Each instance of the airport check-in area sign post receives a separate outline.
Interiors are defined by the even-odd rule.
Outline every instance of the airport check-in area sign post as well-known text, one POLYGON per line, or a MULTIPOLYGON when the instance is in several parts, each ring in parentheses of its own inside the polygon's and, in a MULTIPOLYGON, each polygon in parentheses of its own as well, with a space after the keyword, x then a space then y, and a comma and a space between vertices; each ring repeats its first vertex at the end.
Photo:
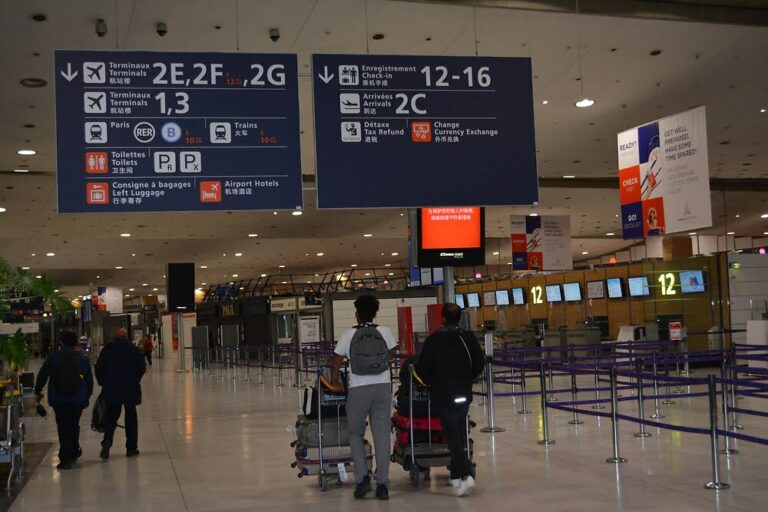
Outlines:
POLYGON ((62 51, 55 51, 56 89, 58 204, 60 213, 293 209, 302 207, 297 70, 296 55, 283 54, 62 51))
POLYGON ((526 58, 352 55, 313 55, 313 70, 318 197, 318 208, 469 206, 531 204, 538 201, 531 72, 531 60, 526 58))

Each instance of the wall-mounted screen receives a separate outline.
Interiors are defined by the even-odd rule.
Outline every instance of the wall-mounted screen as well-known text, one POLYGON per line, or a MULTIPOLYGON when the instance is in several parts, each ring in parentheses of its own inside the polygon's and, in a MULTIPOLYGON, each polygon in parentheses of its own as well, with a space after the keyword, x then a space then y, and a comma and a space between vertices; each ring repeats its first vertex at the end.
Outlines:
POLYGON ((629 294, 632 297, 645 297, 650 296, 649 282, 647 276, 639 276, 635 277, 629 277, 627 281, 628 281, 629 294))
POLYGON ((574 302, 582 300, 580 285, 579 283, 567 283, 563 285, 564 298, 566 302, 574 302))
POLYGON ((605 298, 605 285, 604 281, 590 281, 586 283, 587 287, 587 299, 601 299, 605 298))
POLYGON ((465 301, 464 294, 455 294, 455 304, 459 306, 460 308, 464 309, 466 306, 465 301))
POLYGON ((512 293, 513 305, 525 305, 525 293, 523 288, 512 288, 512 293))
POLYGON ((424 208, 419 210, 418 219, 418 248, 417 259, 419 267, 466 266, 485 265, 484 209, 479 207, 442 207, 440 208, 424 208))
POLYGON ((546 298, 547 302, 552 303, 562 302, 562 297, 561 288, 559 284, 554 285, 546 285, 546 298))
POLYGON ((705 292, 703 273, 700 269, 693 271, 680 271, 680 280, 681 290, 683 294, 696 293, 701 293, 705 292))
POLYGON ((510 306, 510 301, 509 294, 508 290, 498 290, 495 292, 496 298, 496 305, 501 306, 510 306))
POLYGON ((606 282, 608 297, 612 299, 618 299, 623 297, 623 291, 622 282, 621 278, 607 278, 606 282))
POLYGON ((472 308, 476 308, 480 307, 480 300, 479 293, 474 292, 472 293, 467 293, 467 307, 472 308))
POLYGON ((483 293, 483 305, 486 306, 492 306, 496 305, 496 296, 494 291, 487 291, 483 293))

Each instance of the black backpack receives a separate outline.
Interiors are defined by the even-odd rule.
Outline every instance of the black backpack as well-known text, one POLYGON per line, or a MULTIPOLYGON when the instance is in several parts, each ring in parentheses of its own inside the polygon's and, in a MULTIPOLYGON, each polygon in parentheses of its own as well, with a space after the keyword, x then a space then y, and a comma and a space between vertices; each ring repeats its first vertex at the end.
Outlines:
POLYGON ((92 430, 99 433, 104 433, 106 425, 106 402, 101 393, 100 393, 94 404, 92 411, 91 426, 92 430))
POLYGON ((55 389, 58 394, 67 397, 71 397, 79 393, 83 384, 83 376, 79 367, 77 359, 80 355, 76 353, 65 354, 61 356, 55 377, 55 389))

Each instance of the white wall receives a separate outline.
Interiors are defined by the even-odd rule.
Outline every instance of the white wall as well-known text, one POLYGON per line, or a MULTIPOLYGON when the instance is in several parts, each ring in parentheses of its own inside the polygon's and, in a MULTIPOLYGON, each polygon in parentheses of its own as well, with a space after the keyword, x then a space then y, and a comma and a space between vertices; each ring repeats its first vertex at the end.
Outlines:
MULTIPOLYGON (((728 263, 739 262, 742 268, 736 269, 729 268, 731 324, 731 329, 745 329, 747 320, 751 319, 752 313, 750 306, 750 299, 754 307, 764 311, 765 303, 768 299, 768 256, 756 254, 742 254, 732 253, 728 255, 728 263)), ((734 334, 733 340, 738 343, 744 343, 746 339, 745 333, 734 334)), ((759 315, 754 319, 760 319, 759 315)))
MULTIPOLYGON (((386 299, 380 299, 380 309, 374 321, 378 324, 389 328, 396 337, 398 333, 397 307, 412 306, 413 332, 426 332, 427 328, 426 320, 427 310, 427 305, 437 303, 437 299, 433 297, 416 297, 414 298, 386 299)), ((354 299, 346 300, 334 299, 333 304, 333 317, 334 337, 337 341, 342 333, 356 324, 354 304, 354 299)))

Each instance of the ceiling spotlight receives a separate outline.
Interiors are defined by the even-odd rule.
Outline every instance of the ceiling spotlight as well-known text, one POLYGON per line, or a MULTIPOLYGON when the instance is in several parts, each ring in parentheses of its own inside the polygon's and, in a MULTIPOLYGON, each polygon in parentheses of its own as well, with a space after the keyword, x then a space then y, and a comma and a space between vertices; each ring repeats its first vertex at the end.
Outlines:
POLYGON ((740 218, 740 214, 737 214, 736 213, 735 218, 738 218, 736 219, 740 218))
POLYGON ((254 233, 251 233, 249 234, 248 235, 249 238, 254 238, 258 237, 258 234, 254 233))
POLYGON ((0 207, 0 213, 3 213, 7 211, 8 210, 4 207, 0 207))
POLYGON ((381 33, 377 33, 372 35, 372 39, 375 40, 380 40, 384 39, 385 35, 381 33))
POLYGON ((29 169, 14 169, 13 172, 16 173, 29 173, 29 169))
POLYGON ((104 20, 102 19, 98 19, 95 24, 95 32, 97 36, 102 38, 106 36, 107 32, 107 26, 104 20))
POLYGON ((387 263, 383 266, 387 267, 391 267, 391 263, 387 263))
POLYGON ((725 234, 729 235, 735 235, 735 232, 730 231, 725 234))
POLYGON ((96 278, 99 279, 100 279, 100 275, 97 275, 96 278))
POLYGON ((613 236, 616 234, 613 232, 610 232, 606 233, 606 236, 613 236))
POLYGON ((689 232, 688 235, 690 236, 694 236, 698 234, 695 232, 689 232))
POLYGON ((765 107, 764 109, 763 107, 761 110, 760 108, 760 113, 765 113, 766 111, 765 107))
POLYGON ((117 270, 121 270, 124 268, 121 266, 116 266, 115 269, 117 270))
POLYGON ((237 278, 238 276, 238 274, 232 274, 233 279, 234 278, 237 278))
POLYGON ((368 238, 373 237, 373 234, 369 233, 367 233, 363 235, 363 237, 368 238))
POLYGON ((533 212, 535 213, 530 213, 529 216, 536 217, 540 214, 533 212))
POLYGON ((278 212, 277 211, 273 211, 273 215, 278 215, 278 212))
POLYGON ((42 275, 36 275, 35 277, 38 279, 42 279, 42 275))
POLYGON ((285 268, 285 265, 281 264, 282 265, 278 265, 278 268, 285 268))
POLYGON ((27 266, 23 266, 25 267, 21 267, 23 271, 24 270, 28 270, 31 268, 27 266))
POLYGON ((394 272, 389 272, 388 274, 389 276, 393 276, 395 275, 394 272))
POLYGON ((371 275, 371 274, 370 272, 366 272, 365 275, 366 277, 371 275))
POLYGON ((24 156, 31 156, 36 155, 36 151, 31 149, 21 149, 17 151, 17 154, 24 156))
POLYGON ((265 278, 267 277, 267 274, 264 273, 260 275, 260 277, 265 278))
POLYGON ((55 256, 55 253, 53 252, 50 252, 46 253, 47 258, 48 257, 52 257, 55 256))
POLYGON ((202 269, 206 269, 209 267, 206 265, 201 265, 200 268, 202 269))
POLYGON ((764 214, 762 214, 761 217, 761 219, 768 219, 768 213, 764 214))
POLYGON ((129 233, 121 233, 120 236, 126 238, 131 237, 131 234, 129 233))
POLYGON ((350 267, 355 268, 359 265, 356 264, 351 264, 350 267))
POLYGON ((303 211, 299 210, 294 210, 293 212, 292 210, 292 215, 295 216, 299 216, 303 215, 303 211))
POLYGON ((242 257, 243 253, 238 253, 240 252, 236 253, 235 252, 235 257, 242 257))
POLYGON ((499 255, 499 251, 495 251, 491 254, 495 256, 499 255))
POLYGON ((36 253, 31 253, 31 256, 34 257, 36 256, 36 253))
POLYGON ((397 252, 393 252, 392 251, 391 256, 397 256, 400 254, 397 252))
POLYGON ((45 87, 48 82, 41 78, 32 77, 28 77, 20 80, 20 84, 25 87, 32 88, 38 88, 45 87))
POLYGON ((574 179, 577 177, 574 175, 564 175, 563 178, 566 179, 574 179))
POLYGON ((154 288, 151 290, 155 291, 158 291, 158 288, 154 288))
POLYGON ((544 100, 543 99, 542 104, 546 105, 550 102, 548 100, 544 100))
POLYGON ((146 283, 142 283, 143 288, 144 287, 148 286, 148 284, 146 283))
POLYGON ((589 98, 585 98, 575 103, 575 106, 579 108, 585 108, 593 106, 595 104, 595 100, 589 98))
POLYGON ((582 255, 586 255, 590 253, 587 251, 582 251, 581 255, 582 253, 582 255))
POLYGON ((287 282, 286 281, 282 281, 281 284, 287 284, 287 282))
POLYGON ((133 288, 129 288, 129 292, 130 290, 131 292, 136 290, 133 288))
POLYGON ((324 255, 324 253, 323 252, 319 252, 315 254, 319 257, 325 256, 324 255))
POLYGON ((203 283, 202 281, 201 286, 205 286, 208 284, 204 282, 203 283))

